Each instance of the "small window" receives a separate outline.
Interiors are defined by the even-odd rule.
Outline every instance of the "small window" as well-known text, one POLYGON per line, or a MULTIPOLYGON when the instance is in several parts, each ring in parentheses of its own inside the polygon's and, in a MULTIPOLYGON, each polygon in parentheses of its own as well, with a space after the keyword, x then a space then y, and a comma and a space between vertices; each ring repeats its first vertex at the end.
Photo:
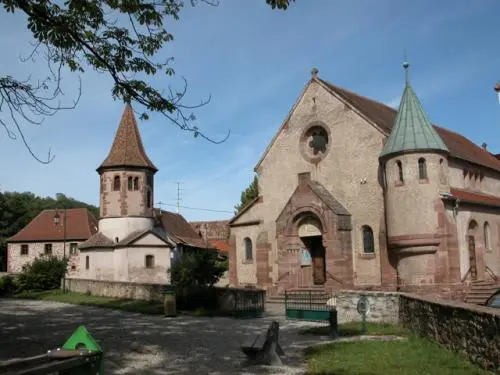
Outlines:
POLYGON ((133 190, 133 179, 130 175, 128 178, 128 190, 133 190))
POLYGON ((148 268, 154 268, 154 256, 152 255, 146 255, 145 258, 145 267, 148 268))
POLYGON ((76 265, 71 265, 71 270, 74 270, 72 271, 76 270, 76 265))
POLYGON ((44 247, 44 254, 47 255, 51 255, 52 253, 52 244, 45 244, 44 247))
POLYGON ((147 192, 147 196, 146 198, 147 202, 145 203, 147 203, 147 207, 150 208, 151 206, 151 192, 149 189, 147 192))
POLYGON ((23 244, 22 243, 21 248, 20 254, 23 255, 28 255, 29 251, 29 246, 27 244, 23 244))
POLYGON ((245 253, 245 260, 252 260, 253 258, 253 254, 252 243, 251 239, 247 237, 247 238, 244 239, 245 253))
POLYGON ((426 162, 424 158, 420 158, 418 161, 419 177, 420 180, 426 180, 427 178, 426 162))
POLYGON ((489 224, 490 223, 486 222, 484 224, 484 241, 485 249, 488 250, 490 249, 490 229, 489 224))
POLYGON ((85 261, 85 269, 88 270, 89 270, 90 262, 89 256, 86 256, 85 261))
POLYGON ((77 253, 78 244, 76 243, 70 243, 70 254, 73 255, 77 253))
POLYGON ((119 191, 120 189, 120 176, 116 176, 114 177, 113 190, 115 191, 119 191))
POLYGON ((372 229, 368 226, 364 226, 362 227, 363 237, 363 252, 369 254, 374 253, 374 240, 373 233, 372 229))
POLYGON ((396 163, 397 163, 398 173, 398 182, 403 183, 404 181, 403 171, 402 162, 398 160, 396 163))
POLYGON ((137 177, 135 177, 133 181, 133 190, 139 190, 139 178, 137 177))

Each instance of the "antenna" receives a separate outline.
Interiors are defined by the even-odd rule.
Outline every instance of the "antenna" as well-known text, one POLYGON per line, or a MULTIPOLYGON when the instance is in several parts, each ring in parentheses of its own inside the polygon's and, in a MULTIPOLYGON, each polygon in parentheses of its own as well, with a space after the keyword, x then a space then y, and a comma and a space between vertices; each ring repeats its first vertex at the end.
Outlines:
POLYGON ((497 93, 498 99, 500 104, 500 82, 499 82, 495 85, 494 89, 497 93))
POLYGON ((180 212, 180 204, 182 200, 181 195, 181 191, 183 190, 185 190, 180 188, 181 182, 175 182, 177 185, 177 191, 176 208, 176 213, 179 214, 180 212))

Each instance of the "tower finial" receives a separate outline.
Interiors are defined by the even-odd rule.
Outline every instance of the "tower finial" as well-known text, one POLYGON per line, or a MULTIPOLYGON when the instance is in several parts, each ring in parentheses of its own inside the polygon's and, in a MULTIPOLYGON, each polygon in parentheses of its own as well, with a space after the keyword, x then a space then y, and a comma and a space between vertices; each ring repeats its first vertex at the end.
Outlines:
POLYGON ((409 66, 410 66, 409 62, 405 60, 403 63, 403 67, 405 70, 405 81, 408 85, 409 81, 409 66))
POLYGON ((319 71, 315 66, 311 71, 311 74, 312 78, 317 78, 319 71))

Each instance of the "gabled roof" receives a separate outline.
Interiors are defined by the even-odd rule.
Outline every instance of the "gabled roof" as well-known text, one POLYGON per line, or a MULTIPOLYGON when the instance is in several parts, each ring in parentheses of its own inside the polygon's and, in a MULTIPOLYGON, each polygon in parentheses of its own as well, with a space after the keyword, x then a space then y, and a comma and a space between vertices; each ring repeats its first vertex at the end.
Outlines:
POLYGON ((127 103, 126 105, 111 148, 107 157, 97 169, 98 172, 106 168, 121 167, 133 167, 146 168, 155 172, 158 170, 148 157, 144 149, 143 145, 137 124, 131 105, 127 103))
POLYGON ((97 233, 96 233, 86 241, 79 245, 80 250, 92 248, 112 248, 115 246, 115 242, 103 234, 99 232, 97 233))
POLYGON ((191 225, 187 222, 183 216, 179 214, 161 210, 156 210, 157 216, 163 229, 169 238, 171 238, 174 242, 194 247, 203 248, 210 248, 209 244, 202 239, 195 231, 191 225))
POLYGON ((427 150, 448 152, 447 148, 440 136, 439 136, 429 120, 421 104, 408 79, 408 71, 409 63, 404 63, 406 78, 406 82, 405 87, 393 127, 389 136, 385 143, 380 156, 382 157, 403 152, 418 151, 429 151, 427 150))
MULTIPOLYGON (((264 152, 255 168, 256 170, 264 159, 277 138, 281 131, 286 125, 292 113, 306 90, 312 82, 317 82, 333 95, 337 97, 354 109, 363 117, 379 129, 386 135, 390 134, 396 117, 397 111, 387 105, 363 96, 357 94, 316 77, 308 81, 308 82, 297 101, 281 126, 264 152)), ((444 142, 452 157, 487 167, 500 172, 500 161, 491 154, 461 135, 446 129, 433 125, 438 134, 444 142)))
POLYGON ((44 210, 22 229, 16 234, 7 240, 9 242, 35 242, 64 241, 64 216, 66 211, 66 241, 76 240, 81 241, 89 239, 93 234, 97 232, 97 221, 90 211, 85 208, 74 208, 76 209, 58 210, 59 220, 58 226, 54 222, 54 217, 57 210, 44 210))
POLYGON ((331 195, 331 194, 322 184, 317 181, 312 180, 308 183, 314 193, 337 215, 351 215, 347 209, 331 195))
POLYGON ((103 234, 99 232, 94 235, 88 240, 80 245, 79 248, 83 250, 87 249, 96 248, 109 248, 124 247, 132 245, 136 241, 146 235, 150 233, 154 235, 169 245, 171 244, 171 241, 162 234, 159 230, 155 229, 151 230, 149 229, 145 229, 132 232, 127 236, 118 242, 115 242, 103 234))
POLYGON ((256 203, 261 199, 261 196, 257 196, 249 202, 234 216, 229 220, 228 224, 230 225, 232 224, 246 212, 256 203))
POLYGON ((461 202, 480 205, 500 208, 500 197, 479 193, 453 188, 450 188, 450 192, 453 196, 449 198, 459 198, 461 202))

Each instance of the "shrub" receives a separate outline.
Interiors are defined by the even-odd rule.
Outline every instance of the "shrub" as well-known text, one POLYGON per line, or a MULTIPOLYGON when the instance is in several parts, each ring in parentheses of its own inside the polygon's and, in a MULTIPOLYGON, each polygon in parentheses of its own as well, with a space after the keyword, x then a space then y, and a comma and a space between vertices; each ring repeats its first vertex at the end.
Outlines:
POLYGON ((184 254, 174 262, 169 271, 171 276, 171 283, 176 293, 177 304, 180 309, 187 309, 189 310, 198 308, 213 309, 217 307, 216 295, 213 287, 223 275, 227 268, 227 261, 220 260, 218 253, 205 250, 200 251, 192 251, 184 254))
POLYGON ((67 265, 67 259, 64 259, 53 256, 44 256, 35 259, 32 263, 24 265, 21 273, 18 277, 18 291, 41 291, 58 289, 60 288, 61 280, 66 271, 67 265))
POLYGON ((14 278, 10 275, 6 275, 8 276, 1 277, 0 280, 0 295, 1 297, 14 295, 13 294, 15 293, 17 287, 14 278))

